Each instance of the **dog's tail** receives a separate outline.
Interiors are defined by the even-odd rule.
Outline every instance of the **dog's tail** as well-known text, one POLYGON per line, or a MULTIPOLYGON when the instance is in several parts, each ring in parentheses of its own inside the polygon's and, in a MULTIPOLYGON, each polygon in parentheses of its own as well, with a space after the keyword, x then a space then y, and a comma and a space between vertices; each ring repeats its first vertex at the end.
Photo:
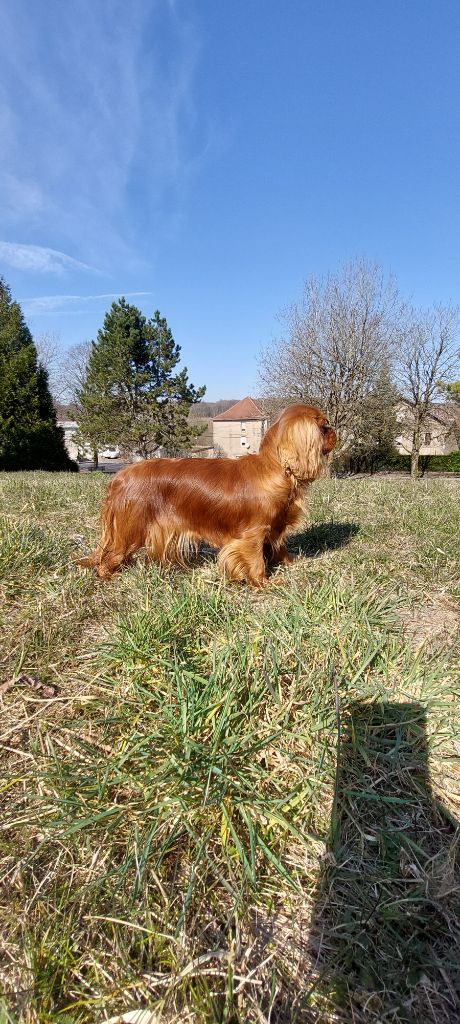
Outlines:
POLYGON ((95 569, 101 579, 108 579, 124 563, 128 561, 135 550, 142 545, 143 539, 139 537, 139 524, 137 520, 129 515, 129 505, 118 496, 111 484, 101 514, 102 535, 99 543, 95 550, 85 557, 77 559, 77 564, 84 567, 95 569))
POLYGON ((106 501, 101 513, 102 536, 96 548, 86 556, 81 558, 76 559, 76 563, 82 567, 95 569, 101 578, 107 578, 115 571, 116 565, 111 566, 110 552, 115 552, 116 546, 116 515, 110 502, 106 501))

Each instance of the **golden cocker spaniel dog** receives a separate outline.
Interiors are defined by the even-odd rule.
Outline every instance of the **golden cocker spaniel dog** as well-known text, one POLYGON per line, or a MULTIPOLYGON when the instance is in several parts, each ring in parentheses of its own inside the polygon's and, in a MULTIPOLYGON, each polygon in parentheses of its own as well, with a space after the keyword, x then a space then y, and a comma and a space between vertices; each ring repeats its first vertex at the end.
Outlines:
POLYGON ((94 568, 102 579, 108 578, 139 549, 145 546, 150 557, 162 561, 184 562, 185 555, 202 540, 219 549, 218 562, 221 569, 231 579, 248 581, 253 587, 260 587, 266 580, 266 566, 290 561, 284 539, 298 524, 302 510, 302 498, 306 488, 321 472, 327 456, 336 445, 336 434, 321 411, 308 405, 296 404, 285 409, 264 436, 257 455, 247 455, 238 459, 166 458, 145 461, 125 467, 116 474, 110 483, 102 513, 102 537, 96 550, 79 563, 94 568))

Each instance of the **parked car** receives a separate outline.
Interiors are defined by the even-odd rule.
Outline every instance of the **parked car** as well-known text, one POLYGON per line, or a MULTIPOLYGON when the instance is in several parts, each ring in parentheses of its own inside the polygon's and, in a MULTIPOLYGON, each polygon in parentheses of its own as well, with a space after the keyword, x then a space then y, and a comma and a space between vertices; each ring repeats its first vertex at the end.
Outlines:
POLYGON ((116 446, 111 446, 109 445, 102 450, 99 454, 101 458, 112 459, 116 459, 120 457, 120 449, 116 446))

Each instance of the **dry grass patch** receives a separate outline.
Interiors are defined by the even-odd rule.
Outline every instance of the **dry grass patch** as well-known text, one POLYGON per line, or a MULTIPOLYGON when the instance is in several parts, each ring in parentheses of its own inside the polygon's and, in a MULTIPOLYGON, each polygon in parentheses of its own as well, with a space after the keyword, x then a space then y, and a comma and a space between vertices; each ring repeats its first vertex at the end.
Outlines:
POLYGON ((301 558, 261 595, 222 582, 210 553, 189 572, 165 571, 139 561, 106 585, 72 566, 72 553, 93 545, 105 479, 95 474, 79 477, 23 474, 1 477, 2 665, 1 715, 2 765, 0 843, 0 1020, 38 1024, 84 1024, 146 1007, 162 1021, 230 1022, 268 1021, 449 1022, 458 1020, 460 906, 458 864, 459 651, 454 627, 459 588, 458 543, 460 486, 383 481, 323 481, 312 490, 309 528, 292 541, 301 558), (58 690, 55 697, 12 680, 22 673, 58 690))

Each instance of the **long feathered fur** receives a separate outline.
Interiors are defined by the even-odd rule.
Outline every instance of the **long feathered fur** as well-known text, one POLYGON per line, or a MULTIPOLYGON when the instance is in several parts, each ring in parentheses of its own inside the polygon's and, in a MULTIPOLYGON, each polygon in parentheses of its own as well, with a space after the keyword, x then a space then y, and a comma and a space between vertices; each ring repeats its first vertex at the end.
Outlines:
POLYGON ((321 412, 310 406, 299 404, 287 408, 264 436, 258 455, 247 455, 237 460, 179 459, 150 460, 127 466, 116 474, 109 486, 102 514, 102 537, 96 550, 79 563, 94 568, 102 579, 108 578, 140 548, 145 547, 150 557, 157 560, 184 563, 202 539, 219 549, 218 564, 227 577, 259 586, 266 580, 266 565, 289 561, 284 538, 298 523, 302 510, 302 498, 306 488, 321 472, 328 454, 336 445, 336 435, 321 412))

